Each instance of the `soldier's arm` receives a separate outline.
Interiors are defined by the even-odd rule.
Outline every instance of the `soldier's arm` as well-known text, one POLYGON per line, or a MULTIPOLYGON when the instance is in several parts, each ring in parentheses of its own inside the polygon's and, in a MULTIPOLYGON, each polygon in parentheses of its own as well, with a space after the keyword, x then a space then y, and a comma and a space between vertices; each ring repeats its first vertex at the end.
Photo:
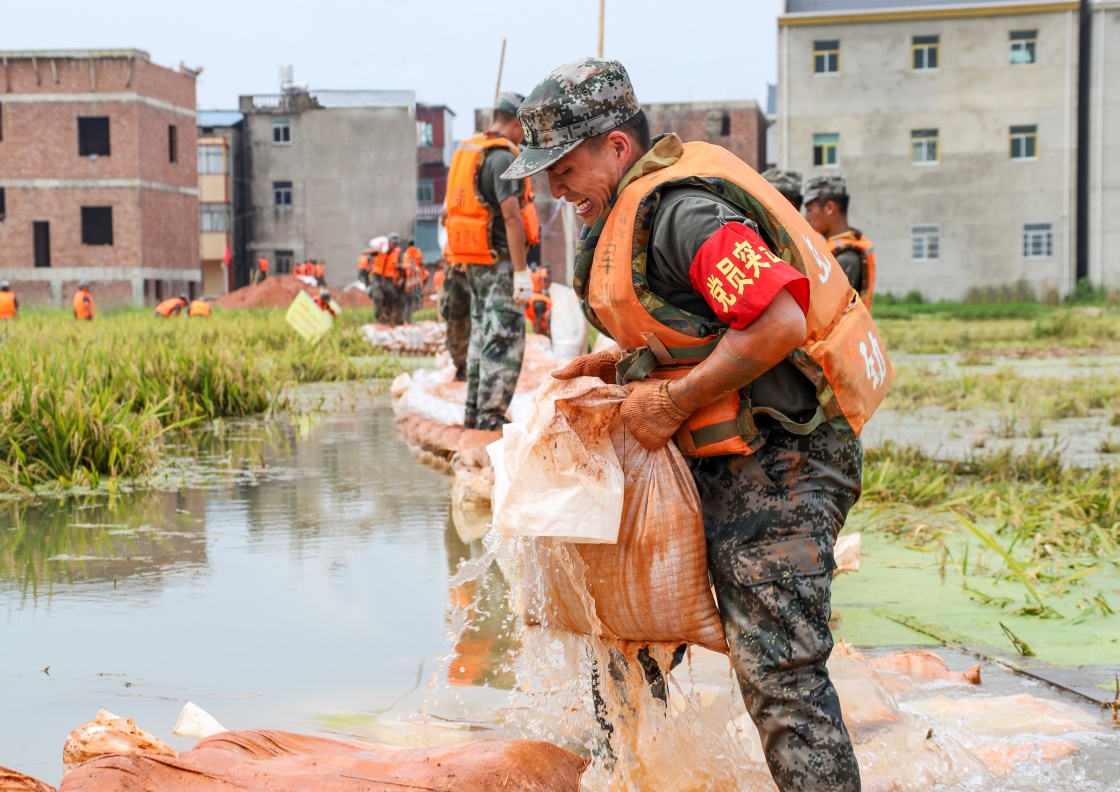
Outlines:
POLYGON ((507 236, 507 241, 514 272, 524 271, 527 267, 526 234, 522 218, 518 196, 514 195, 502 200, 500 206, 507 236))

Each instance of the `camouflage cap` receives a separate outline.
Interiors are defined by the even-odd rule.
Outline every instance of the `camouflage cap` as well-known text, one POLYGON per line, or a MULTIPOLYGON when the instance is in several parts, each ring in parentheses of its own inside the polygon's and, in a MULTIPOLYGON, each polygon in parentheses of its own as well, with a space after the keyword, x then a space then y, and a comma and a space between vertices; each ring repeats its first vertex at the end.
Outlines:
POLYGON ((800 172, 775 168, 771 168, 760 174, 780 192, 786 195, 793 195, 800 196, 802 189, 802 176, 800 172))
POLYGON ((495 107, 495 111, 501 111, 516 115, 518 111, 525 99, 523 95, 513 92, 503 92, 498 95, 495 107))
POLYGON ((813 177, 807 181, 804 197, 804 203, 807 204, 822 197, 831 197, 847 195, 846 179, 843 174, 833 174, 813 177))
POLYGON ((520 179, 549 167, 585 140, 615 128, 639 113, 640 107, 627 72, 620 62, 587 57, 564 65, 551 72, 532 91, 519 110, 518 116, 525 133, 524 148, 521 154, 502 175, 503 180, 520 179))

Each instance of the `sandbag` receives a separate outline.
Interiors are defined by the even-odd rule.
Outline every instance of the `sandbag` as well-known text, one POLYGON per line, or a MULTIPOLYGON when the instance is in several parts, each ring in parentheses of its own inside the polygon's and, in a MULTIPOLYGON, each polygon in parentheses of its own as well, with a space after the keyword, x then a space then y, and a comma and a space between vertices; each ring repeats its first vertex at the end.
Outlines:
POLYGON ((56 792, 55 788, 24 774, 0 766, 0 792, 56 792))
MULTIPOLYGON (((673 443, 655 451, 647 451, 632 437, 616 413, 607 430, 624 475, 624 498, 617 544, 573 544, 547 539, 522 539, 526 556, 522 561, 533 589, 526 592, 526 618, 580 633, 642 643, 692 643, 720 652, 727 652, 725 637, 708 578, 705 534, 698 492, 684 458, 673 443)), ((571 394, 620 404, 626 391, 590 377, 556 382, 552 396, 561 400, 571 394)))
POLYGON ((137 726, 133 720, 119 717, 103 709, 99 709, 94 719, 75 728, 68 736, 63 748, 64 772, 69 772, 79 765, 96 757, 108 754, 143 754, 176 757, 176 751, 152 734, 137 726))
POLYGON ((432 749, 382 750, 370 744, 352 744, 319 737, 264 730, 224 732, 204 740, 177 758, 128 755, 103 756, 85 763, 66 776, 58 792, 162 792, 169 789, 185 792, 225 792, 229 790, 305 792, 398 792, 402 789, 451 790, 458 792, 491 792, 502 788, 527 792, 579 792, 581 775, 590 761, 545 742, 522 740, 479 741, 432 749))
POLYGON ((612 544, 617 541, 623 506, 624 475, 609 434, 610 423, 617 417, 626 392, 619 386, 608 386, 592 376, 568 381, 550 379, 543 383, 534 397, 535 412, 528 424, 510 423, 503 427, 503 438, 487 448, 494 467, 493 512, 494 527, 505 536, 551 537, 563 541, 612 544))

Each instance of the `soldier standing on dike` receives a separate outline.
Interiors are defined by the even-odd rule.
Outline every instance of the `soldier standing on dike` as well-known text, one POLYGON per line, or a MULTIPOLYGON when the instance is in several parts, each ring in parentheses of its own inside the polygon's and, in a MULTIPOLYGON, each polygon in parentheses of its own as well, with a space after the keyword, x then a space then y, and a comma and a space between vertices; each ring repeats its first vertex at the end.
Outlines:
POLYGON ((833 255, 866 305, 870 310, 875 284, 875 256, 873 243, 858 230, 849 225, 847 216, 849 200, 845 177, 840 174, 813 177, 807 183, 804 199, 806 219, 812 227, 826 239, 833 255))
POLYGON ((620 414, 633 439, 654 450, 674 439, 688 460, 702 503, 710 570, 732 660, 747 709, 759 730, 767 763, 780 790, 860 790, 859 769, 825 663, 834 644, 828 627, 834 540, 861 491, 862 445, 843 414, 830 411, 838 400, 817 401, 827 384, 874 410, 892 376, 866 311, 853 311, 874 378, 848 360, 844 383, 814 383, 787 358, 804 344, 808 333, 821 333, 825 342, 848 330, 835 324, 855 296, 804 221, 756 172, 719 146, 683 142, 672 133, 653 140, 626 71, 618 61, 584 58, 556 69, 535 88, 518 111, 528 145, 503 177, 521 179, 545 170, 553 196, 571 202, 586 226, 575 265, 574 286, 590 321, 631 353, 623 357, 618 349, 581 356, 552 375, 561 379, 588 376, 629 383, 620 414), (779 250, 813 276, 808 278, 773 252, 779 250))
POLYGON ((466 264, 453 265, 447 262, 446 269, 436 276, 443 275, 441 283, 437 286, 438 296, 438 310, 446 325, 446 346, 456 369, 455 380, 465 382, 467 378, 467 362, 469 342, 471 333, 471 296, 466 274, 466 264))
POLYGON ((802 188, 802 176, 800 172, 775 168, 771 168, 760 174, 783 195, 797 211, 801 210, 803 201, 802 188))
POLYGON ((526 257, 530 245, 539 243, 539 229, 529 180, 506 180, 500 177, 512 163, 525 136, 516 114, 523 97, 514 93, 500 94, 488 129, 462 142, 453 156, 449 170, 447 200, 443 218, 448 232, 447 257, 452 264, 465 264, 471 297, 471 334, 468 352, 465 427, 496 431, 507 422, 506 411, 512 398, 522 364, 525 342, 524 307, 533 292, 526 257))

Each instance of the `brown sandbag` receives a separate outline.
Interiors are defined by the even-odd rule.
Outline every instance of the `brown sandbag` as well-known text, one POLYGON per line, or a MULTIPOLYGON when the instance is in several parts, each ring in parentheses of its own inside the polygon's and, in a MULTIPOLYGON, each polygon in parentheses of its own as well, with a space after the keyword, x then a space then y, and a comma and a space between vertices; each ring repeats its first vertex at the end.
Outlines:
POLYGON ((489 468, 491 463, 486 448, 489 444, 502 438, 502 432, 498 431, 465 429, 460 434, 456 451, 460 466, 479 468, 489 468))
POLYGON ((289 792, 398 792, 402 789, 439 790, 449 792, 488 792, 504 789, 526 792, 577 792, 588 760, 545 742, 525 740, 480 741, 430 749, 382 750, 368 744, 351 744, 325 738, 267 730, 222 733, 206 739, 177 758, 132 755, 106 756, 87 762, 68 774, 57 792, 210 792, 282 790, 289 792))
POLYGON ((13 770, 0 767, 0 792, 56 792, 55 788, 33 778, 13 770))
POLYGON ((109 754, 134 754, 161 755, 173 757, 177 755, 173 749, 154 735, 137 726, 133 720, 119 717, 100 708, 94 719, 75 728, 68 736, 63 748, 64 772, 68 772, 75 767, 96 757, 109 754))
MULTIPOLYGON (((608 431, 625 476, 622 519, 617 544, 578 544, 540 540, 545 557, 540 571, 544 579, 543 623, 585 634, 599 633, 605 638, 644 643, 692 643, 726 654, 726 640, 709 582, 704 528, 699 496, 687 464, 673 442, 652 453, 641 446, 623 425, 618 409, 627 393, 621 387, 603 384, 593 378, 583 377, 562 383, 554 392, 557 418, 576 431, 608 431), (589 398, 612 402, 615 415, 609 422, 582 422, 570 412, 573 405, 589 406, 589 398), (593 623, 584 595, 590 594, 599 625, 593 623)), ((556 443, 574 435, 569 432, 556 434, 556 443)))

